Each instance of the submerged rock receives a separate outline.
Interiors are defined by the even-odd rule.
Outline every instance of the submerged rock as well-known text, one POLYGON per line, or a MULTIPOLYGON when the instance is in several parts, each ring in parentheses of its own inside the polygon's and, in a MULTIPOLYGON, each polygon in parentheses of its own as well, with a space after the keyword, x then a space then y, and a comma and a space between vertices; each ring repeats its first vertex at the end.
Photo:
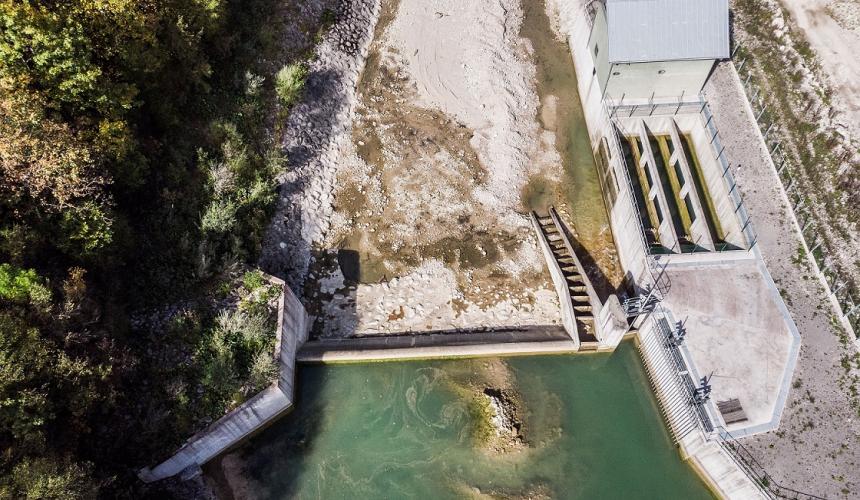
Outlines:
POLYGON ((523 448, 527 445, 522 432, 522 423, 520 419, 516 399, 510 391, 496 388, 485 388, 482 393, 487 400, 491 411, 490 422, 495 432, 495 436, 489 442, 490 448, 498 452, 508 452, 523 448))

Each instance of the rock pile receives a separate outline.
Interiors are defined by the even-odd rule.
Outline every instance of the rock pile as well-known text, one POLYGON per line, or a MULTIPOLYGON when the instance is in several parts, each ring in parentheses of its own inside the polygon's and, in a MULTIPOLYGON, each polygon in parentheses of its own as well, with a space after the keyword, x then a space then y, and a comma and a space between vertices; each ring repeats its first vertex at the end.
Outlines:
POLYGON ((285 278, 293 289, 298 289, 307 272, 313 244, 322 239, 328 229, 328 220, 331 214, 337 161, 337 142, 349 138, 349 130, 355 103, 355 90, 367 55, 380 8, 379 0, 340 1, 336 9, 335 22, 315 49, 314 57, 310 63, 304 98, 291 111, 283 138, 283 147, 289 162, 289 169, 280 176, 280 196, 276 213, 268 232, 261 259, 261 266, 271 273, 285 278))
POLYGON ((495 429, 497 439, 490 446, 496 451, 510 451, 525 446, 525 440, 522 433, 522 424, 519 418, 517 406, 511 394, 507 390, 494 388, 485 388, 483 392, 488 401, 494 413, 491 422, 495 429))

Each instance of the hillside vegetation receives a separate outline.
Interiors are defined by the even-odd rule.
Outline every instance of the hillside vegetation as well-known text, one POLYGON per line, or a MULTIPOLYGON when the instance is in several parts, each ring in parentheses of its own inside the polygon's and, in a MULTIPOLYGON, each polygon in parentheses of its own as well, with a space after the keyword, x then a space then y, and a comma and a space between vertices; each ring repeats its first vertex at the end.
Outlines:
MULTIPOLYGON (((298 6, 271 0, 0 0, 0 498, 74 498, 139 496, 134 469, 165 457, 202 419, 196 404, 205 388, 193 382, 211 374, 212 342, 222 338, 223 323, 199 297, 230 296, 223 288, 229 270, 256 259, 276 195, 275 175, 287 167, 277 148, 277 136, 290 104, 300 96, 306 72, 302 62, 320 31, 320 22, 308 23, 285 45, 284 33, 298 6), (185 303, 180 316, 157 328, 147 327, 151 313, 185 303)), ((216 414, 231 404, 225 388, 205 409, 216 414)), ((256 328, 236 321, 265 321, 244 313, 231 320, 235 332, 256 328)))

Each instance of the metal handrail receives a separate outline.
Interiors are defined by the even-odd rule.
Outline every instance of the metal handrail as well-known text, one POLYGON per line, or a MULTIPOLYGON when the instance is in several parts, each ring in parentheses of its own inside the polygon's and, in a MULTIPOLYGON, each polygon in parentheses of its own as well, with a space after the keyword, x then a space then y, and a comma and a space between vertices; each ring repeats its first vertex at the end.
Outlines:
POLYGON ((607 100, 612 108, 616 107, 611 104, 611 99, 607 95, 601 104, 604 115, 611 132, 609 136, 615 151, 615 155, 620 163, 623 176, 627 184, 630 202, 637 219, 636 224, 640 241, 645 255, 646 264, 651 280, 651 284, 662 297, 667 293, 670 286, 667 276, 659 266, 650 251, 641 221, 642 216, 636 203, 634 187, 628 171, 628 166, 623 151, 618 134, 619 123, 614 119, 612 114, 607 108, 607 100))
POLYGON ((712 146, 717 156, 717 160, 724 169, 723 179, 730 197, 735 204, 736 215, 741 226, 742 236, 747 240, 747 244, 751 250, 755 244, 757 237, 752 224, 750 215, 737 189, 737 184, 731 171, 730 166, 724 154, 726 149, 721 147, 721 142, 718 129, 717 129, 713 119, 713 114, 707 102, 700 94, 700 100, 702 107, 700 113, 700 117, 712 138, 712 146))
POLYGON ((754 457, 752 453, 746 448, 727 430, 722 426, 717 428, 720 438, 718 442, 722 449, 726 451, 736 464, 740 466, 760 489, 770 498, 783 498, 805 500, 827 500, 823 497, 800 491, 779 484, 754 457))

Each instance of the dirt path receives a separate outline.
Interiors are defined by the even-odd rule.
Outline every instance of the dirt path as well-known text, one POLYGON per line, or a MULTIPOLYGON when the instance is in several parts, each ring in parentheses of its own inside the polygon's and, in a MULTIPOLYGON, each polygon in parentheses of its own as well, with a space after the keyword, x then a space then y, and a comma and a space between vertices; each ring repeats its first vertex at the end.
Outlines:
POLYGON ((817 57, 822 69, 821 73, 827 76, 828 82, 835 93, 833 100, 837 109, 844 114, 839 121, 850 131, 852 138, 860 138, 860 78, 860 60, 857 56, 860 51, 860 2, 853 0, 780 0, 804 34, 817 57))

